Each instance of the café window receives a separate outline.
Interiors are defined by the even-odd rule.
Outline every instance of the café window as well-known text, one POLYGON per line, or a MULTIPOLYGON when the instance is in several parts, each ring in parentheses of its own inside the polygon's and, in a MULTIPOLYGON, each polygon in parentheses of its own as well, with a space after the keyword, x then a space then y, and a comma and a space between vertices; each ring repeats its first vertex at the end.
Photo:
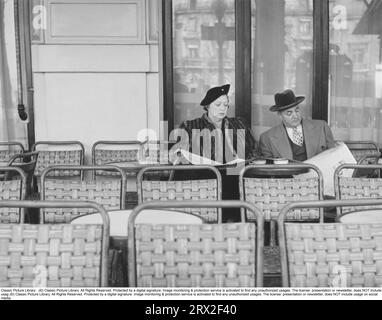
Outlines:
POLYGON ((174 121, 173 126, 177 127, 182 121, 199 117, 204 113, 203 108, 199 105, 207 90, 211 87, 231 83, 229 116, 234 116, 235 110, 234 96, 235 92, 235 17, 234 0, 206 0, 202 1, 178 0, 172 0, 172 11, 173 31, 172 35, 173 59, 173 67, 174 121))
POLYGON ((305 118, 311 118, 312 112, 313 33, 310 28, 310 24, 313 18, 313 1, 304 1, 287 0, 283 1, 273 0, 252 0, 252 113, 252 129, 257 138, 265 131, 280 122, 279 116, 269 111, 269 107, 274 104, 274 94, 288 88, 293 89, 296 95, 302 95, 306 97, 302 104, 305 118))
POLYGON ((349 0, 336 0, 330 2, 330 31, 329 40, 331 49, 329 70, 330 88, 329 105, 330 125, 337 140, 372 140, 382 145, 382 119, 380 110, 382 106, 382 83, 381 79, 382 51, 381 45, 382 31, 382 0, 369 1, 349 0))
POLYGON ((306 96, 303 105, 304 117, 327 120, 333 131, 336 140, 373 140, 382 145, 382 118, 380 114, 382 90, 382 51, 381 47, 382 29, 382 0, 363 1, 359 0, 250 0, 173 0, 166 3, 166 12, 170 12, 172 29, 167 32, 166 43, 172 52, 171 63, 167 61, 164 75, 171 73, 172 85, 164 89, 164 96, 172 98, 165 101, 165 120, 170 119, 169 128, 177 127, 181 121, 200 117, 203 111, 199 104, 205 93, 211 87, 227 83, 231 83, 229 116, 248 115, 244 118, 251 126, 256 139, 266 130, 281 120, 269 111, 269 107, 274 104, 274 94, 288 88, 294 90, 296 95, 306 96))

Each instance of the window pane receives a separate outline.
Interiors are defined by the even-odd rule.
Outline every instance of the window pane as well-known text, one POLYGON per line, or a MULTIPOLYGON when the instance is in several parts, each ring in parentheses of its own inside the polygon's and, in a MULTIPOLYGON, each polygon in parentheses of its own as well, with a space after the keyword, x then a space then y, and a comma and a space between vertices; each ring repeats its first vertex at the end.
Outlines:
POLYGON ((231 83, 229 95, 230 102, 229 117, 234 116, 235 110, 235 101, 234 97, 235 87, 235 21, 234 0, 173 0, 173 61, 174 83, 174 126, 176 127, 184 120, 200 117, 204 111, 199 104, 210 87, 231 83))
POLYGON ((0 1, 0 141, 13 141, 17 140, 27 146, 26 139, 26 124, 20 120, 18 115, 17 108, 18 101, 17 100, 18 93, 17 88, 16 46, 15 43, 14 12, 13 1, 0 1))
POLYGON ((302 104, 305 118, 311 118, 312 86, 313 32, 313 5, 312 0, 252 0, 252 128, 257 139, 266 130, 281 122, 277 115, 269 111, 269 107, 274 105, 274 94, 288 88, 294 90, 296 96, 301 95, 306 97, 302 104))
POLYGON ((339 140, 371 140, 382 143, 382 124, 380 114, 382 91, 382 72, 381 49, 382 21, 382 1, 369 1, 369 9, 365 1, 355 0, 336 0, 330 2, 330 98, 329 102, 330 122, 335 138, 339 140))

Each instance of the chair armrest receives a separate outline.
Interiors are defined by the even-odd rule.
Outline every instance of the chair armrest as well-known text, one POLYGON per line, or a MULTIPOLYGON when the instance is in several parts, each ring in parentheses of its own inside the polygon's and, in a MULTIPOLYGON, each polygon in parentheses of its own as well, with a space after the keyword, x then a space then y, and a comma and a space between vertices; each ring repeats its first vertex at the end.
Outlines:
POLYGON ((23 161, 21 162, 25 163, 29 162, 36 161, 39 153, 38 151, 34 151, 32 152, 28 152, 16 154, 10 158, 10 159, 8 162, 8 166, 11 166, 17 158, 18 159, 23 159, 23 161))

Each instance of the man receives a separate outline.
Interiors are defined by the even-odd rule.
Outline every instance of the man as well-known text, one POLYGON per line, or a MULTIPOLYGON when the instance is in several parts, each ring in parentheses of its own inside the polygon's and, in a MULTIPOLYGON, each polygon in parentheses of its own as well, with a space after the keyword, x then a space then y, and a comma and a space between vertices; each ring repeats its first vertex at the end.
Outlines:
POLYGON ((282 122, 280 125, 273 127, 261 135, 260 140, 260 152, 264 158, 285 158, 291 160, 304 161, 326 150, 335 146, 335 144, 331 130, 325 121, 321 120, 314 120, 302 119, 300 103, 306 98, 302 96, 296 97, 292 90, 288 89, 280 93, 275 93, 275 104, 269 110, 273 112, 277 112, 282 122))

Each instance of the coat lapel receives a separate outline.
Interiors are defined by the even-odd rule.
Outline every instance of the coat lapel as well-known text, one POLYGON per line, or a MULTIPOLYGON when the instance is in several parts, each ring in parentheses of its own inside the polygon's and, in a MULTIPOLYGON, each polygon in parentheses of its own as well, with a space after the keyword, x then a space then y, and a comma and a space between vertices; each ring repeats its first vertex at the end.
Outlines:
POLYGON ((282 124, 275 128, 274 134, 270 137, 272 141, 273 144, 280 154, 283 157, 287 159, 293 159, 292 149, 291 149, 289 141, 287 135, 286 131, 283 125, 282 124))

